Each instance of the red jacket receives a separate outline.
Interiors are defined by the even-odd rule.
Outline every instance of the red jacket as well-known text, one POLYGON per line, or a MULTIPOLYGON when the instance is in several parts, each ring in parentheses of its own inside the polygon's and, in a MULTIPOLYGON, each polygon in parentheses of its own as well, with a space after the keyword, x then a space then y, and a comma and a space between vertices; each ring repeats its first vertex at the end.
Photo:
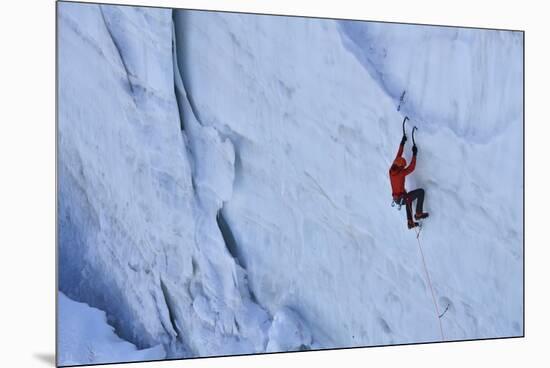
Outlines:
MULTIPOLYGON (((409 165, 404 168, 400 168, 393 164, 389 171, 390 181, 391 181, 392 193, 393 198, 396 199, 406 193, 405 186, 405 177, 414 171, 416 163, 416 155, 414 155, 409 165)), ((404 147, 404 145, 400 145, 396 156, 394 160, 402 156, 404 147)))

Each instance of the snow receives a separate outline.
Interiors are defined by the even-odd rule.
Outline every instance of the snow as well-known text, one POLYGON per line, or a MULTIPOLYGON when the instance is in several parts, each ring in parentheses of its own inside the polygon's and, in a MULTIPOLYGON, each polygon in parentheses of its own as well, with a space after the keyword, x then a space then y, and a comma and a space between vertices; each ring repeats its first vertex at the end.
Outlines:
POLYGON ((265 351, 272 352, 306 350, 311 348, 312 340, 312 336, 308 327, 303 322, 302 318, 289 308, 281 308, 274 317, 273 322, 269 331, 269 342, 265 351))
POLYGON ((166 358, 164 349, 161 344, 145 350, 137 350, 135 346, 121 339, 113 332, 113 328, 108 323, 104 312, 82 303, 76 302, 66 297, 63 293, 58 292, 58 303, 59 313, 64 317, 59 320, 58 331, 59 338, 58 345, 58 365, 95 364, 126 361, 160 360, 166 358))
MULTIPOLYGON (((431 213, 420 238, 440 312, 449 307, 441 321, 447 340, 523 335, 522 91, 522 33, 191 11, 59 3, 59 290, 72 299, 103 311, 118 336, 142 350, 161 345, 169 358, 434 341, 440 340, 439 325, 414 234, 406 229, 404 212, 390 208, 391 194, 387 172, 401 138, 401 122, 406 113, 417 127, 418 162, 416 171, 407 179, 407 188, 423 187, 426 191, 426 210, 431 213)), ((95 342, 96 336, 82 335, 81 340, 95 342)), ((404 155, 410 160, 410 139, 404 155)))

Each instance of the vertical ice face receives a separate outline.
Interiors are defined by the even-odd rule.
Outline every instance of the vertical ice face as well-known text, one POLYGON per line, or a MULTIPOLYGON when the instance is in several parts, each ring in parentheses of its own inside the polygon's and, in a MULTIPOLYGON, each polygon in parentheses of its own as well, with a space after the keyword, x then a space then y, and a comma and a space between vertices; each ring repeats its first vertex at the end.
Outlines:
MULTIPOLYGON (((274 315, 279 309, 292 308, 311 329, 314 340, 326 347, 438 340, 439 329, 414 236, 406 230, 404 215, 392 209, 387 171, 400 141, 402 116, 407 113, 420 128, 417 140, 420 150, 417 170, 407 181, 408 190, 423 186, 427 193, 427 210, 433 213, 422 236, 440 310, 448 308, 443 325, 447 339, 459 339, 522 334, 522 85, 521 34, 506 32, 402 26, 366 23, 359 25, 324 20, 199 12, 177 11, 175 17, 180 72, 190 100, 202 123, 232 140, 235 156, 233 195, 225 202, 222 213, 233 234, 254 295, 274 315)), ((410 144, 405 155, 410 159, 410 144)))
MULTIPOLYGON (((412 182, 428 189, 429 203, 437 204, 437 216, 428 222, 439 230, 439 234, 429 233, 433 239, 438 262, 444 262, 449 281, 444 287, 454 284, 480 303, 478 309, 468 302, 462 302, 463 320, 469 322, 469 328, 460 325, 461 337, 522 334, 522 327, 523 159, 523 36, 521 32, 354 22, 344 21, 339 23, 343 43, 404 114, 408 114, 420 128, 421 165, 412 182), (483 303, 490 306, 488 311, 480 316, 483 303)), ((453 303, 449 295, 441 298, 442 307, 453 303)))
POLYGON ((377 82, 396 102, 402 112, 421 122, 423 128, 433 131, 444 125, 461 139, 473 143, 483 143, 506 131, 510 125, 521 129, 523 89, 523 36, 521 32, 444 27, 350 21, 340 21, 339 25, 343 43, 377 82))
POLYGON ((427 191, 426 209, 433 214, 426 222, 422 240, 440 308, 449 307, 442 324, 449 339, 507 336, 522 334, 522 258, 521 103, 517 60, 522 40, 510 33, 441 32, 425 27, 408 36, 391 28, 357 28, 326 20, 59 3, 59 118, 58 122, 59 216, 59 286, 64 295, 104 311, 117 334, 142 349, 162 344, 168 357, 199 356, 438 340, 438 328, 413 235, 405 229, 404 214, 392 210, 387 171, 400 139, 400 124, 404 111, 419 124, 419 162, 407 189, 422 185, 427 191), (395 110, 404 89, 405 95, 400 113, 395 110), (437 60, 453 60, 441 67, 437 60))
POLYGON ((183 305, 185 282, 193 273, 192 260, 195 224, 191 170, 181 138, 179 116, 174 96, 171 35, 172 31, 171 10, 59 3, 59 119, 58 123, 59 193, 59 288, 70 297, 105 310, 120 335, 141 347, 171 342, 180 332, 170 319, 170 298, 180 298, 183 305), (173 294, 169 297, 161 290, 162 281, 173 294))
POLYGON ((265 350, 271 316, 254 302, 247 285, 246 272, 237 263, 228 249, 219 226, 219 210, 232 193, 234 162, 233 145, 213 128, 202 126, 192 113, 174 63, 172 14, 171 10, 59 3, 59 289, 69 297, 105 311, 117 334, 141 348, 163 344, 168 357, 257 352, 265 350))

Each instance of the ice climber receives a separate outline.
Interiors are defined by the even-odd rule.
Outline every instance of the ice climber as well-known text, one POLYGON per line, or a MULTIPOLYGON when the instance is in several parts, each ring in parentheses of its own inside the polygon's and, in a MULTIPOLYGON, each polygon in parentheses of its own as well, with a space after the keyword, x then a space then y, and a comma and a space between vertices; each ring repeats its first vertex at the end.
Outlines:
POLYGON ((397 204, 406 206, 408 228, 411 229, 419 225, 419 223, 414 221, 412 215, 412 204, 415 199, 416 201, 416 212, 414 218, 417 220, 423 219, 429 216, 429 214, 423 211, 423 205, 425 192, 424 189, 420 188, 407 192, 405 189, 405 177, 414 171, 416 163, 416 158, 418 150, 415 144, 412 148, 413 158, 408 166, 404 157, 402 157, 405 144, 407 140, 406 135, 403 135, 397 154, 390 168, 389 173, 391 183, 393 200, 397 204))

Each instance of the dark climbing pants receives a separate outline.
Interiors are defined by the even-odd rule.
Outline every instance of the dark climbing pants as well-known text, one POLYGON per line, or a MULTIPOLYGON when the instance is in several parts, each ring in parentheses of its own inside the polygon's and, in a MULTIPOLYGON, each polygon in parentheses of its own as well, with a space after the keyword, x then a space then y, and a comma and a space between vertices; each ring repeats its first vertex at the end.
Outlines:
POLYGON ((409 221, 413 221, 412 212, 412 204, 415 199, 417 201, 416 206, 416 213, 423 213, 423 205, 425 192, 423 188, 419 188, 409 192, 405 195, 405 199, 407 214, 407 218, 409 221))

